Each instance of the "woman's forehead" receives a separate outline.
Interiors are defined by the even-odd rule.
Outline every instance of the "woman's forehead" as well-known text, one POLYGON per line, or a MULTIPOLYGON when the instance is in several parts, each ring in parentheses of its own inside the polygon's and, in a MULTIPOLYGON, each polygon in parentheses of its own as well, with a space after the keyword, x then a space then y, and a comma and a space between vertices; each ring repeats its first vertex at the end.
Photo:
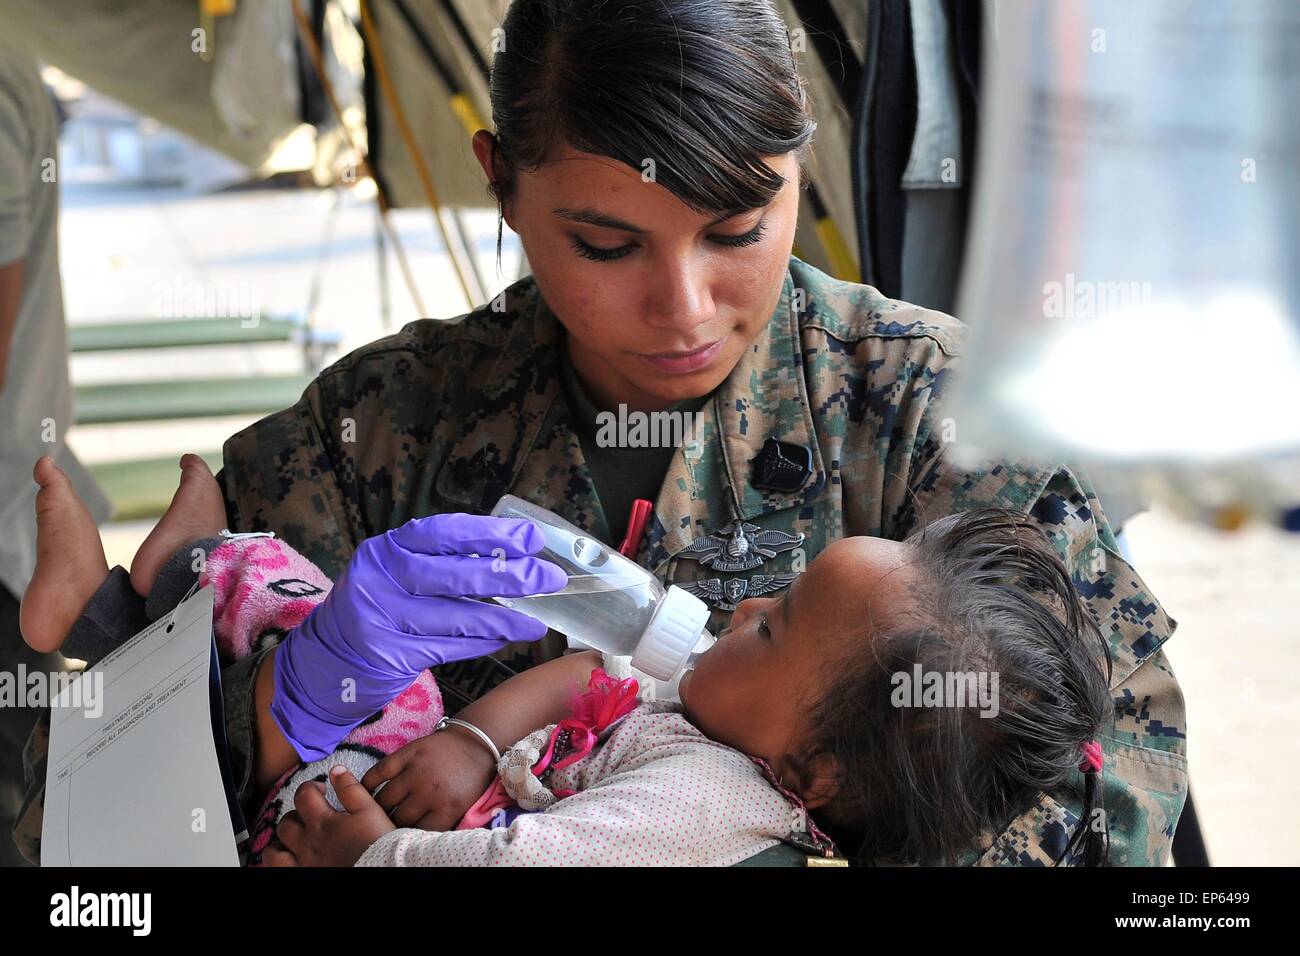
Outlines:
MULTIPOLYGON (((607 156, 583 152, 566 146, 554 157, 533 171, 524 174, 544 195, 552 210, 591 211, 636 227, 630 231, 654 231, 649 219, 668 218, 678 224, 687 221, 697 226, 713 225, 753 210, 735 209, 704 212, 693 209, 657 181, 658 161, 654 156, 645 157, 639 169, 607 156)), ((791 173, 798 166, 793 156, 788 154, 767 159, 766 163, 790 182, 797 182, 797 176, 791 173)))

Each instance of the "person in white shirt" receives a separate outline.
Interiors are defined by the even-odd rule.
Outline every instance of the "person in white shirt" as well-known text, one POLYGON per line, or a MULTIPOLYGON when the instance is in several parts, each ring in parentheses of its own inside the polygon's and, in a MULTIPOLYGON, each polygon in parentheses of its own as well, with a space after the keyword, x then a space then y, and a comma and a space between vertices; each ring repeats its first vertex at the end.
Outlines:
MULTIPOLYGON (((111 505, 64 442, 73 420, 73 396, 68 373, 68 338, 62 300, 57 247, 58 188, 57 125, 53 105, 31 56, 0 41, 0 670, 15 672, 21 663, 27 672, 63 670, 68 666, 60 654, 36 654, 23 642, 19 629, 19 604, 36 564, 36 530, 34 508, 37 486, 32 479, 32 463, 42 455, 50 455, 68 476, 98 522, 108 517, 111 505)), ((0 865, 21 865, 24 861, 7 835, 25 794, 21 753, 39 710, 35 708, 8 706, 0 708, 0 828, 0 865)))

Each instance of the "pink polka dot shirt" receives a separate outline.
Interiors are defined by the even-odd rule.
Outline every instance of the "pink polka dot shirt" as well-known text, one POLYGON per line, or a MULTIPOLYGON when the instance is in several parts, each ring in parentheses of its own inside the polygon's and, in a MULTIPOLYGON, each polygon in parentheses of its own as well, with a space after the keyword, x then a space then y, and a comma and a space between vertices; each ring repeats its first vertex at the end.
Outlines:
POLYGON ((610 730, 603 742, 575 764, 555 772, 548 782, 550 789, 578 791, 541 812, 521 814, 509 827, 443 832, 401 828, 377 840, 358 861, 357 866, 728 866, 768 849, 800 825, 801 813, 776 790, 744 754, 707 738, 686 719, 678 702, 654 701, 643 703, 610 730))

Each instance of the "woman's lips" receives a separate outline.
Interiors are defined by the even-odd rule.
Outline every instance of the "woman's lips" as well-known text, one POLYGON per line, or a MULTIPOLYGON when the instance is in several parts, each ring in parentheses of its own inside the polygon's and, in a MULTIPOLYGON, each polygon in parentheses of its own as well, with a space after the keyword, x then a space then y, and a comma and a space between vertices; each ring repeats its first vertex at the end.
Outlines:
POLYGON ((645 360, 661 371, 673 374, 685 374, 697 371, 710 365, 720 352, 728 337, 724 338, 690 351, 663 352, 650 354, 638 353, 645 360))

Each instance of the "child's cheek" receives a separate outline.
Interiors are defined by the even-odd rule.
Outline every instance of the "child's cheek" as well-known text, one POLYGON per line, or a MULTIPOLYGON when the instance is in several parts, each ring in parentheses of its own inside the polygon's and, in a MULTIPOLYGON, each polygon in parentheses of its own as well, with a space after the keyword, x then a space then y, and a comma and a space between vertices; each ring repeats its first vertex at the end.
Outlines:
POLYGON ((744 634, 731 634, 718 641, 696 664, 695 685, 700 688, 706 687, 712 696, 730 699, 743 695, 743 689, 752 679, 755 667, 754 643, 757 638, 744 634))
POLYGON ((703 718, 715 710, 719 697, 725 693, 725 685, 728 679, 730 649, 726 639, 722 639, 698 659, 692 672, 683 678, 679 688, 679 695, 690 716, 703 718))

